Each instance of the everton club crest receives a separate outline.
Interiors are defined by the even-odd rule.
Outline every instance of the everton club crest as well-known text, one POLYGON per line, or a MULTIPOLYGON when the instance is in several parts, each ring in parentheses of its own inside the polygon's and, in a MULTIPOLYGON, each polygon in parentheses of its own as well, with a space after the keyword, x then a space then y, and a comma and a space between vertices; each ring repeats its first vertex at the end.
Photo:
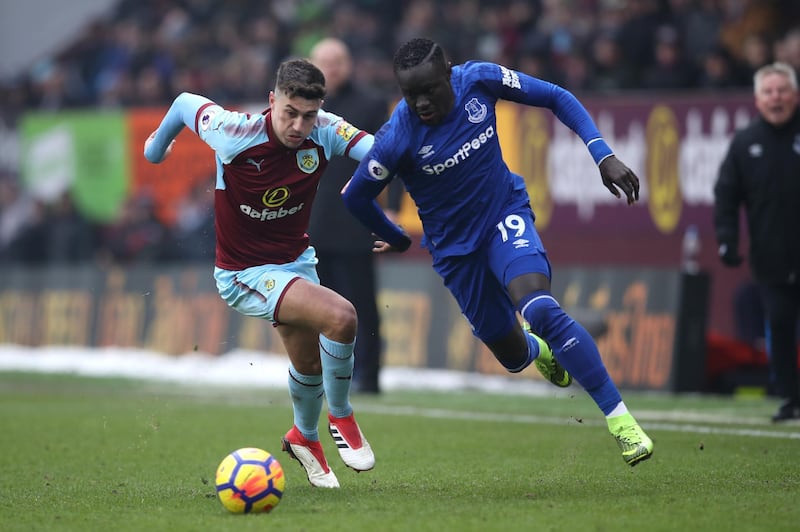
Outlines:
POLYGON ((486 118, 487 114, 487 109, 486 105, 478 101, 477 98, 473 98, 465 105, 465 109, 467 112, 469 121, 476 124, 480 123, 486 118))

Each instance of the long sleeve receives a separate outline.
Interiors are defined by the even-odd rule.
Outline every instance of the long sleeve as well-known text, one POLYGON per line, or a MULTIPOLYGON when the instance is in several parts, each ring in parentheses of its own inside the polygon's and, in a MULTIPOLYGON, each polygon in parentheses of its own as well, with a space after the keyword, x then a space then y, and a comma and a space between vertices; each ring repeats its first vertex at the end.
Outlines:
POLYGON ((144 155, 147 160, 152 163, 158 163, 162 161, 167 148, 185 126, 195 129, 195 123, 198 110, 214 102, 202 96, 184 92, 175 99, 163 119, 157 130, 153 141, 145 144, 144 155))

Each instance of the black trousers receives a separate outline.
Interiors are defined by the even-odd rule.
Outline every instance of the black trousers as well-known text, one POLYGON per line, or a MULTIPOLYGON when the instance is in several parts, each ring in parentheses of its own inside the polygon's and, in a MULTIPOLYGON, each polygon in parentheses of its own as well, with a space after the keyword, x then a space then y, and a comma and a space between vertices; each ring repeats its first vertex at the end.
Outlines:
POLYGON ((354 355, 354 380, 363 390, 377 390, 383 345, 380 335, 380 320, 377 304, 376 272, 374 255, 370 251, 368 254, 356 253, 349 254, 324 251, 317 249, 318 264, 317 271, 322 285, 332 289, 350 301, 355 307, 358 317, 358 327, 354 355))
POLYGON ((779 396, 800 405, 800 388, 798 384, 798 320, 800 316, 800 284, 787 284, 761 284, 761 291, 764 303, 767 325, 766 337, 771 369, 776 385, 776 390, 779 396))

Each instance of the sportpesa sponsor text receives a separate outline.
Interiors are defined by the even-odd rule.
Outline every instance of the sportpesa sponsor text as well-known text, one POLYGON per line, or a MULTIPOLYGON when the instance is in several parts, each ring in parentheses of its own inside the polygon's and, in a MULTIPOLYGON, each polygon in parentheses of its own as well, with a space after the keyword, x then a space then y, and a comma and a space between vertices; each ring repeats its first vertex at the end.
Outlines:
POLYGON ((494 132, 493 125, 489 125, 485 131, 481 133, 476 137, 469 141, 464 143, 452 156, 439 163, 426 165, 422 167, 422 171, 430 175, 439 175, 445 170, 456 166, 469 157, 473 151, 479 149, 494 136, 494 132))

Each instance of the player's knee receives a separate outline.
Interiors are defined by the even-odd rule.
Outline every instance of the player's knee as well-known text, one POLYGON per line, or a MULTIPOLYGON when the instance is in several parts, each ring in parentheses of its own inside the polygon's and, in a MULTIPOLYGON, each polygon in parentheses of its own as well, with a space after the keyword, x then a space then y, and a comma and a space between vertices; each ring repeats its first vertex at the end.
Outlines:
POLYGON ((342 298, 340 302, 329 310, 327 318, 326 336, 332 340, 343 343, 351 343, 355 338, 357 330, 357 315, 354 306, 348 301, 342 298))
POLYGON ((521 371, 531 363, 530 350, 528 344, 527 335, 523 334, 516 322, 510 332, 504 334, 499 337, 490 339, 481 339, 490 350, 501 365, 508 371, 512 373, 517 373, 521 371))

